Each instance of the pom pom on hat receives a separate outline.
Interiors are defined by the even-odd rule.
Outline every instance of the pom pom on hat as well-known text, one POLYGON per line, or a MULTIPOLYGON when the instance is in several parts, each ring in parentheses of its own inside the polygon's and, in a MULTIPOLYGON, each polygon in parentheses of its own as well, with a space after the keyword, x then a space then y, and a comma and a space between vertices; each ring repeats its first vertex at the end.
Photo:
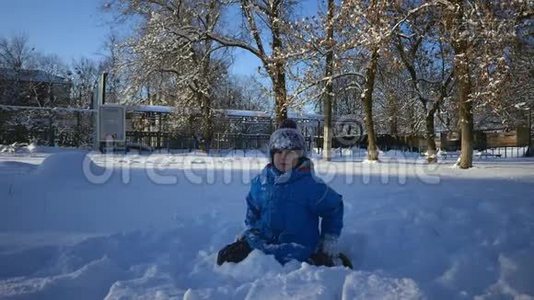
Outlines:
POLYGON ((296 122, 290 119, 285 119, 279 124, 278 129, 285 128, 290 128, 297 129, 297 125, 296 122))

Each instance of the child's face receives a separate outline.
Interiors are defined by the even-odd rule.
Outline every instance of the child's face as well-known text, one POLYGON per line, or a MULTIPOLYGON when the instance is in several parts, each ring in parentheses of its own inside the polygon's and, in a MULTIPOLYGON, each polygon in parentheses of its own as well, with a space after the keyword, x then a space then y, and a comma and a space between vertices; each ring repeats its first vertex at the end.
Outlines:
POLYGON ((303 154, 301 150, 275 150, 274 153, 273 162, 274 160, 274 165, 279 171, 284 172, 290 171, 293 168, 297 165, 299 157, 303 154))

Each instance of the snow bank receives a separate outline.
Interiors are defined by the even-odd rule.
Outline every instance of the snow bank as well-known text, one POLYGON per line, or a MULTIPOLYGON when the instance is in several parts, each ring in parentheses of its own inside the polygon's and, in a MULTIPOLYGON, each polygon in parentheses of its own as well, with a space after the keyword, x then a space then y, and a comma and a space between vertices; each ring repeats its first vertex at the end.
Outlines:
MULTIPOLYGON (((196 239, 190 240, 191 234, 199 230, 198 225, 191 224, 181 228, 163 232, 135 232, 92 238, 71 246, 51 247, 33 249, 33 255, 39 255, 47 260, 29 260, 25 257, 14 253, 0 256, 0 262, 11 261, 13 266, 25 264, 26 274, 17 276, 7 273, 8 267, 0 270, 0 294, 4 297, 58 299, 67 299, 73 297, 84 299, 104 298, 109 299, 138 298, 165 299, 357 299, 373 297, 379 299, 421 299, 422 295, 414 281, 409 279, 397 279, 369 272, 354 271, 341 267, 331 268, 311 266, 305 263, 291 262, 282 267, 273 257, 254 251, 240 264, 229 263, 220 267, 215 265, 215 253, 202 250, 218 246, 215 240, 196 239)), ((200 230, 210 232, 221 226, 204 222, 200 230)))
POLYGON ((37 168, 37 165, 36 165, 29 163, 13 161, 0 161, 0 171, 1 173, 12 174, 25 174, 29 173, 33 171, 37 168))
POLYGON ((87 156, 88 152, 84 151, 74 151, 72 152, 63 152, 52 154, 46 158, 44 160, 35 171, 35 174, 42 177, 57 178, 70 178, 75 180, 79 180, 87 177, 87 174, 101 174, 105 173, 105 168, 96 164, 87 156))
POLYGON ((407 179, 386 181, 394 161, 375 164, 344 162, 317 163, 318 173, 325 175, 324 168, 344 167, 327 180, 345 198, 345 226, 340 241, 340 249, 352 258, 355 269, 317 267, 295 262, 281 266, 271 257, 255 251, 240 264, 215 265, 216 253, 223 246, 233 241, 242 230, 248 182, 243 179, 245 171, 256 174, 261 170, 256 158, 169 155, 149 156, 105 156, 77 152, 52 154, 36 167, 29 165, 35 157, 2 157, 0 164, 0 298, 89 299, 155 298, 160 299, 471 299, 533 298, 534 270, 534 161, 484 163, 466 171, 438 165, 430 172, 441 179, 431 184, 416 176, 427 168, 418 164, 407 164, 407 179), (108 180, 100 185, 88 182, 83 171, 83 162, 96 171, 103 171, 107 157, 112 159, 113 171, 108 180), (174 183, 156 182, 150 172, 176 179, 174 183))

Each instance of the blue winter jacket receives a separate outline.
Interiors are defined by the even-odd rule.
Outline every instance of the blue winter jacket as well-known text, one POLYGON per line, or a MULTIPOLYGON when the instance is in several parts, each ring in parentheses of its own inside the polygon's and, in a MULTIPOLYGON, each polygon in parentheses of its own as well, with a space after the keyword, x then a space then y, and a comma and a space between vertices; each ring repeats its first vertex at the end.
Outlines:
POLYGON ((303 261, 307 260, 317 249, 320 240, 325 234, 339 236, 343 225, 343 206, 342 197, 315 176, 312 162, 305 157, 298 166, 288 173, 281 173, 270 163, 252 180, 250 192, 247 197, 247 211, 245 223, 247 228, 244 234, 244 238, 252 248, 258 249, 267 254, 273 254, 278 261, 283 264, 292 259, 303 261))

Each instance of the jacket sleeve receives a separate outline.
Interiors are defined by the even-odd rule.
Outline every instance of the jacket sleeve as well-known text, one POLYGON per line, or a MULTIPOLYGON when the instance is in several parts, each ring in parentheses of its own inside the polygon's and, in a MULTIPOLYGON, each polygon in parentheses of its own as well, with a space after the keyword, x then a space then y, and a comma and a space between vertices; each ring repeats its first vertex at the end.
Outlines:
POLYGON ((326 235, 336 236, 337 237, 340 235, 343 225, 344 204, 343 206, 342 196, 329 187, 324 183, 317 183, 317 187, 312 204, 312 209, 316 214, 322 218, 321 223, 321 239, 326 235))
POLYGON ((255 181, 253 180, 250 190, 246 198, 246 202, 247 206, 245 220, 246 229, 242 234, 242 238, 246 240, 250 247, 261 250, 264 248, 265 242, 260 238, 261 228, 260 219, 261 213, 260 209, 255 200, 253 193, 255 181))
POLYGON ((254 203, 252 196, 252 191, 250 191, 247 196, 246 199, 247 208, 246 212, 245 223, 247 229, 252 229, 257 227, 257 223, 260 217, 260 213, 259 209, 254 203))

